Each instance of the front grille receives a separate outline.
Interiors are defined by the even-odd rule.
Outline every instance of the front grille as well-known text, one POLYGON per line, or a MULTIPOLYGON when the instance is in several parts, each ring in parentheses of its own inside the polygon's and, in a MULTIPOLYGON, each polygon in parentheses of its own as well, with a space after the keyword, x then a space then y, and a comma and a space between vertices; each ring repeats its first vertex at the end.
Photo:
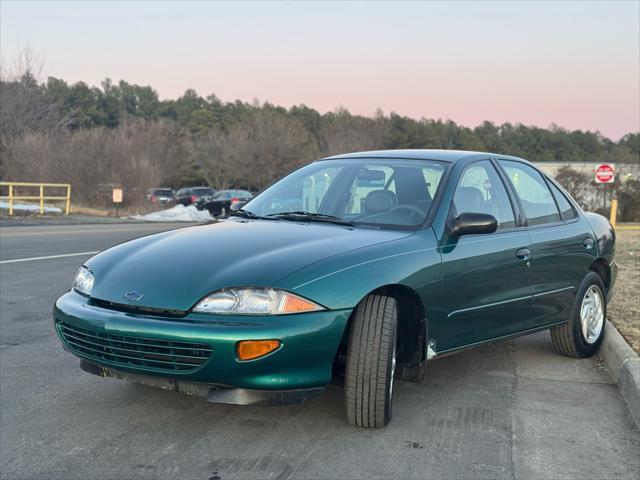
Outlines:
POLYGON ((130 313, 143 314, 149 314, 157 316, 175 317, 178 318, 186 316, 188 312, 183 310, 167 309, 131 305, 123 304, 95 298, 90 298, 89 304, 108 309, 130 313))
POLYGON ((194 370, 203 365, 210 357, 212 350, 208 345, 199 343, 171 341, 115 335, 93 331, 63 323, 58 323, 56 327, 71 350, 79 355, 100 361, 107 361, 112 363, 129 367, 144 367, 158 371, 167 372, 186 372, 194 370))

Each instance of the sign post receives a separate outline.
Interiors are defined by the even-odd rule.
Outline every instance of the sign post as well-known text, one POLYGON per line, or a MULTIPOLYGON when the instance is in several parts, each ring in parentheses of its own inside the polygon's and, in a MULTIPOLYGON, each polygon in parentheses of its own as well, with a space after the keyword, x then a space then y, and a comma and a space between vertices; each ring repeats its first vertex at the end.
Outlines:
POLYGON ((120 188, 113 188, 112 195, 112 199, 113 203, 116 205, 116 218, 118 215, 118 207, 121 202, 122 204, 123 198, 123 190, 120 188))
POLYGON ((613 184, 615 180, 615 165, 607 163, 603 163, 598 165, 595 170, 595 184, 602 184, 603 200, 603 210, 606 211, 607 184, 613 184))

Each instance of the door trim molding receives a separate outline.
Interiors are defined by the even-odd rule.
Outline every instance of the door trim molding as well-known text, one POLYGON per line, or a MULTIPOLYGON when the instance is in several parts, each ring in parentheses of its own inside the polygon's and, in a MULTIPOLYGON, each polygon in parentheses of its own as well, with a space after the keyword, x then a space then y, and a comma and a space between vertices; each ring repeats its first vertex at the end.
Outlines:
POLYGON ((493 307, 525 300, 531 300, 533 295, 528 295, 526 296, 520 297, 513 299, 506 300, 468 308, 453 311, 448 314, 446 318, 451 318, 460 314, 484 309, 493 307))
POLYGON ((533 298, 535 299, 535 298, 551 294, 558 293, 565 291, 569 291, 569 290, 573 291, 576 289, 573 285, 568 287, 564 287, 562 288, 549 291, 535 294, 533 294, 533 298))

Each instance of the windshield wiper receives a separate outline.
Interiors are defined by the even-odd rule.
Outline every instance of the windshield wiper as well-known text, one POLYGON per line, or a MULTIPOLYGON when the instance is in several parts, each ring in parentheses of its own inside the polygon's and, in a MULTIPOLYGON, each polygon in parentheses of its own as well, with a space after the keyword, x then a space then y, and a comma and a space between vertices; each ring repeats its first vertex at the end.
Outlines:
POLYGON ((267 215, 271 218, 298 221, 309 221, 333 223, 340 225, 353 226, 353 222, 341 218, 336 216, 318 213, 299 211, 292 211, 288 212, 281 212, 267 215))
POLYGON ((273 220, 273 218, 265 217, 256 215, 256 214, 250 211, 241 209, 237 209, 239 210, 233 210, 228 214, 231 216, 237 216, 242 218, 251 219, 260 219, 273 220))

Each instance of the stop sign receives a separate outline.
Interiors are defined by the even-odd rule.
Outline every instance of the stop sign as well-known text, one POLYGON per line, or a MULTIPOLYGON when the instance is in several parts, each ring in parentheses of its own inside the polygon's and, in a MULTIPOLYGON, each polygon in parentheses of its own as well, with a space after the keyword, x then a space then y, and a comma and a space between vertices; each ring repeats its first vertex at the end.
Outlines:
POLYGON ((610 164, 601 164, 596 167, 595 172, 595 183, 613 183, 614 181, 615 169, 614 165, 610 164))

